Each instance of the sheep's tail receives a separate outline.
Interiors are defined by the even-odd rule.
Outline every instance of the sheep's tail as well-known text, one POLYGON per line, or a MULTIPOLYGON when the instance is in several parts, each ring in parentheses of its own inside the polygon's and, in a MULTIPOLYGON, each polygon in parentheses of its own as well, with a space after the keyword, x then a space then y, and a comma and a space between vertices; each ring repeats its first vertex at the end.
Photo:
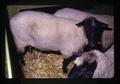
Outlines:
POLYGON ((111 48, 111 46, 115 43, 113 42, 106 48, 104 48, 102 52, 104 53, 105 52, 109 49, 111 48))

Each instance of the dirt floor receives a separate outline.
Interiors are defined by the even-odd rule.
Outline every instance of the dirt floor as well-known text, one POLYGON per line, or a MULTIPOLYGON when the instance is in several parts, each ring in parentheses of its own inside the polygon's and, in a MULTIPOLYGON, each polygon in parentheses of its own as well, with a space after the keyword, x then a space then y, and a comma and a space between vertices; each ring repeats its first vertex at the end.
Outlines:
MULTIPOLYGON (((54 53, 47 54, 39 51, 33 50, 33 53, 27 52, 24 57, 24 59, 26 64, 27 65, 23 66, 23 70, 25 75, 25 78, 67 78, 67 74, 64 74, 62 70, 62 65, 63 59, 62 55, 52 54, 54 53)), ((70 70, 73 66, 73 61, 69 64, 68 69, 69 72, 70 70)))

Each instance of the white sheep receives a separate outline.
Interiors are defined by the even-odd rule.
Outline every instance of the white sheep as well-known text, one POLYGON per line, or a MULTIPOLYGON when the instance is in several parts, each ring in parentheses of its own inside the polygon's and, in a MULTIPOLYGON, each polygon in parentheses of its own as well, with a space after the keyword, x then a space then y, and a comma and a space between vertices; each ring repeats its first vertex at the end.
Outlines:
MULTIPOLYGON (((89 17, 94 17, 98 20, 109 25, 109 27, 114 29, 114 16, 106 15, 102 15, 90 13, 83 11, 78 10, 70 8, 64 8, 62 9, 61 9, 55 12, 57 13, 53 14, 58 17, 64 17, 62 18, 72 19, 77 21, 80 22, 86 18, 89 17)), ((111 42, 112 44, 114 40, 113 41, 114 37, 114 31, 104 31, 103 33, 102 40, 103 46, 107 48, 110 44, 111 46, 111 42)))
POLYGON ((83 68, 82 68, 79 67, 83 65, 84 67, 85 65, 86 68, 83 69, 89 68, 88 67, 89 66, 92 68, 94 66, 96 66, 93 71, 92 69, 91 72, 89 73, 93 72, 91 73, 94 73, 87 77, 93 76, 91 77, 93 78, 113 78, 114 76, 114 44, 109 50, 104 53, 101 52, 97 50, 93 50, 88 52, 83 53, 81 57, 77 57, 74 62, 77 67, 73 67, 73 68, 70 72, 68 76, 69 77, 82 77, 84 76, 84 77, 88 74, 86 74, 87 72, 91 70, 88 70, 87 69, 85 74, 85 72, 82 72, 82 73, 81 72, 83 68), (89 64, 94 62, 95 60, 97 63, 97 65, 95 65, 95 63, 91 65, 89 65, 88 64, 87 68, 86 65, 82 64, 85 62, 88 62, 89 64), (81 74, 83 74, 85 75, 82 76, 81 74), (80 75, 79 73, 80 73, 81 73, 80 75))
POLYGON ((41 12, 29 11, 23 11, 25 12, 21 12, 14 16, 10 21, 10 25, 11 31, 13 35, 15 44, 16 44, 17 50, 19 52, 24 53, 25 51, 25 47, 30 46, 32 46, 40 50, 50 51, 48 50, 56 51, 60 51, 63 56, 64 59, 66 59, 72 56, 74 52, 82 51, 84 46, 88 43, 88 41, 85 35, 84 36, 84 31, 82 27, 81 28, 77 26, 76 25, 76 21, 72 20, 68 20, 63 18, 56 17, 56 16, 41 12))

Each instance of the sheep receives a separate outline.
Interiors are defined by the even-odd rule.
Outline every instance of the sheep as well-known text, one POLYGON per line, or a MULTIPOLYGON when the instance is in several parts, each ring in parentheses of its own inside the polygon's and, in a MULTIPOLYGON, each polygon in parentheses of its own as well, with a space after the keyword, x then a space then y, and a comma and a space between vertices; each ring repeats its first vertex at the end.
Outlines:
POLYGON ((63 56, 64 60, 63 63, 63 67, 62 67, 64 72, 67 72, 66 63, 67 59, 71 57, 73 53, 80 51, 82 51, 83 46, 85 46, 88 42, 88 41, 84 33, 84 29, 82 27, 78 27, 76 24, 76 21, 72 20, 68 20, 63 18, 56 17, 56 16, 41 12, 29 11, 24 11, 19 13, 12 18, 10 20, 10 28, 13 36, 17 51, 20 54, 25 53, 25 50, 31 46, 36 48, 40 50, 47 51, 51 51, 49 50, 56 51, 60 51, 63 56))
MULTIPOLYGON (((114 16, 106 15, 102 15, 90 13, 83 11, 78 10, 76 9, 68 8, 64 8, 62 9, 61 9, 55 12, 54 15, 58 17, 64 17, 62 18, 72 19, 77 21, 80 22, 86 18, 89 17, 94 17, 98 20, 109 25, 110 28, 114 29, 114 16)), ((114 31, 104 31, 102 37, 102 43, 105 48, 109 47, 109 45, 111 45, 113 43, 114 39, 114 31)))
POLYGON ((75 64, 71 71, 69 72, 68 77, 69 78, 76 78, 74 77, 83 78, 113 78, 114 76, 114 45, 112 45, 111 48, 104 53, 101 52, 97 50, 92 50, 88 52, 83 53, 81 57, 77 57, 74 62, 75 64))

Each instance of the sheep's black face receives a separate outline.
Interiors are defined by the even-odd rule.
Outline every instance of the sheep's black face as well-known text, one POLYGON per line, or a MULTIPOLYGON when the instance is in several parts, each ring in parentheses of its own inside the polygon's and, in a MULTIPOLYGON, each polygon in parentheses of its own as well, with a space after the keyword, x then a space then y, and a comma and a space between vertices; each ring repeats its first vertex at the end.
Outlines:
POLYGON ((88 64, 87 62, 80 66, 78 66, 74 65, 74 66, 70 72, 69 71, 68 78, 92 78, 92 77, 97 66, 97 62, 95 61, 92 63, 88 64))
POLYGON ((92 50, 93 49, 98 45, 96 44, 101 43, 102 35, 103 31, 106 30, 113 30, 109 28, 108 29, 108 25, 99 21, 95 18, 94 17, 90 17, 88 18, 87 18, 81 22, 77 24, 76 25, 80 27, 80 26, 84 26, 85 33, 88 40, 88 44, 92 50))

